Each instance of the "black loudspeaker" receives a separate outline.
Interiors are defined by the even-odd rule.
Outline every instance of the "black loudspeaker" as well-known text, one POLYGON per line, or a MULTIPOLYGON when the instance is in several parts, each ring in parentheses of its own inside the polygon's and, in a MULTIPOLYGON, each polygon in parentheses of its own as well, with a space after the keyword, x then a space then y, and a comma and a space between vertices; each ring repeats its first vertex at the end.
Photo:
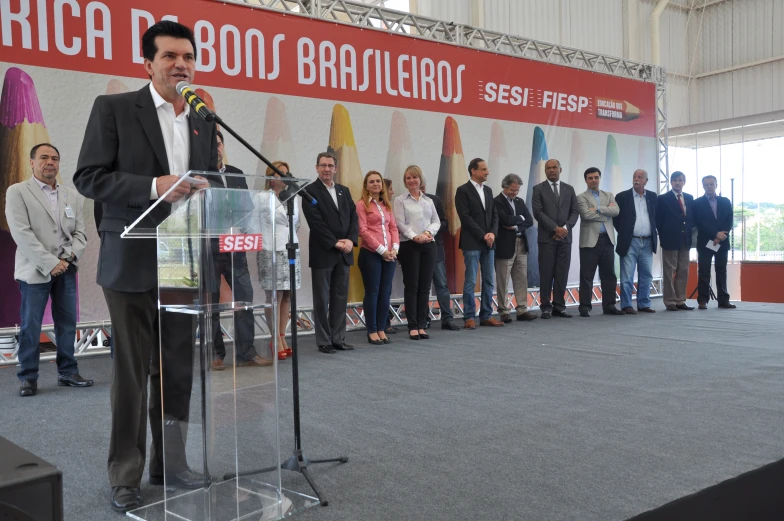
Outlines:
POLYGON ((0 521, 63 521, 62 474, 57 468, 0 436, 0 521))

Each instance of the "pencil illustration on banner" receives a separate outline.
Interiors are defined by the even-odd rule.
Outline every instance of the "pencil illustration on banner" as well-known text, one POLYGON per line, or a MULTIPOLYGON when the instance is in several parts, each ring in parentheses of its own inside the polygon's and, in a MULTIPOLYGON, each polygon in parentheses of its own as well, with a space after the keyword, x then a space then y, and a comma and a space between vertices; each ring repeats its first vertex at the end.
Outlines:
POLYGON ((455 206, 455 196, 457 188, 468 181, 468 175, 458 125, 452 117, 447 117, 445 121, 441 157, 436 190, 436 194, 442 201, 446 217, 449 223, 449 233, 444 235, 444 245, 448 287, 451 293, 462 293, 465 276, 465 266, 462 252, 459 248, 460 229, 461 225, 455 206))
MULTIPOLYGON (((538 125, 534 130, 531 160, 529 169, 528 184, 526 192, 526 202, 532 201, 532 196, 533 186, 544 180, 544 166, 549 157, 544 132, 538 125)), ((529 243, 528 268, 528 282, 530 287, 539 287, 540 281, 538 259, 538 241, 537 224, 535 220, 534 226, 529 227, 526 231, 526 235, 529 243)))
MULTIPOLYGON (((260 146, 261 154, 272 162, 280 160, 288 163, 294 177, 310 177, 312 170, 305 172, 299 170, 296 161, 296 154, 285 104, 278 97, 272 97, 267 101, 264 123, 263 137, 260 146)), ((267 165, 259 160, 255 174, 261 178, 266 176, 267 165)), ((263 179, 256 179, 251 189, 263 190, 265 183, 263 179)), ((305 221, 301 220, 302 225, 306 225, 305 221)))
POLYGON ((34 83, 31 77, 19 68, 11 67, 6 72, 0 97, 0 287, 4 288, 4 295, 0 302, 0 327, 10 327, 20 323, 21 293, 9 289, 16 286, 14 279, 14 261, 16 246, 11 236, 5 214, 5 195, 11 185, 27 180, 31 177, 30 150, 37 144, 50 142, 34 83))
POLYGON ((581 184, 582 178, 579 182, 575 179, 584 177, 582 174, 589 165, 586 164, 584 147, 582 137, 579 131, 576 130, 572 132, 572 138, 570 154, 570 160, 568 166, 568 170, 564 164, 564 171, 561 175, 561 181, 571 183, 578 191, 581 184), (576 181, 569 182, 565 175, 568 171, 571 177, 576 181))
POLYGON ((125 93, 130 91, 126 84, 120 80, 115 78, 108 82, 105 94, 109 95, 125 93))
POLYGON ((499 122, 494 121, 491 126, 491 132, 488 159, 488 165, 491 176, 495 176, 500 179, 512 172, 510 167, 506 144, 504 130, 499 122))
POLYGON ((384 173, 385 178, 390 179, 394 190, 395 194, 402 194, 407 190, 403 181, 403 174, 406 168, 413 163, 411 138, 406 118, 400 111, 395 111, 392 115, 390 130, 389 143, 384 173))
POLYGON ((595 110, 597 118, 619 121, 630 121, 642 117, 644 113, 637 107, 626 101, 607 98, 597 97, 595 100, 595 110))
MULTIPOLYGON (((613 135, 608 135, 607 139, 605 164, 600 185, 601 189, 607 191, 611 192, 615 195, 622 191, 625 180, 621 171, 618 149, 616 140, 613 135)), ((617 252, 614 256, 614 267, 616 276, 620 276, 620 258, 617 252)))
MULTIPOLYGON (((347 186, 354 201, 361 195, 362 190, 363 178, 349 113, 343 105, 337 104, 333 108, 329 139, 328 150, 336 155, 338 162, 334 182, 347 186)), ((357 260, 359 248, 354 248, 354 265, 350 268, 348 298, 349 302, 361 302, 364 297, 364 288, 357 260)))

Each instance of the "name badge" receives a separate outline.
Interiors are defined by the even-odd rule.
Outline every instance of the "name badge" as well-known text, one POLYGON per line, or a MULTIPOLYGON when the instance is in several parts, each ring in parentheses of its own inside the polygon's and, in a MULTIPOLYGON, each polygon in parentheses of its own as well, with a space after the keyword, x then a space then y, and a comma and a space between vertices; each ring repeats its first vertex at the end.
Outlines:
POLYGON ((75 215, 73 209, 69 206, 71 205, 66 205, 64 209, 65 216, 68 218, 75 218, 75 215))

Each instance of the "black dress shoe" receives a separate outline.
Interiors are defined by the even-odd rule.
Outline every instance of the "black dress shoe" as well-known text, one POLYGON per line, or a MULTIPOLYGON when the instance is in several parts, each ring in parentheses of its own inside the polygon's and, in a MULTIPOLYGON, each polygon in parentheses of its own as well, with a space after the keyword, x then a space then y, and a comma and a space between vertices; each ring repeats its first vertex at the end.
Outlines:
POLYGON ((618 309, 614 306, 613 307, 609 307, 603 311, 603 314, 614 315, 621 316, 619 315, 623 315, 627 314, 623 311, 618 309))
POLYGON ((551 314, 555 317, 568 318, 572 318, 572 315, 569 314, 564 311, 553 310, 551 314))
POLYGON ((736 309, 736 305, 729 303, 725 303, 727 304, 720 304, 719 303, 718 308, 723 309, 736 309))
POLYGON ((511 323, 512 323, 512 319, 509 314, 508 314, 501 315, 501 321, 506 324, 511 323))
POLYGON ((646 307, 644 308, 638 308, 638 312, 641 313, 656 313, 656 311, 650 307, 646 307))
MULTIPOLYGON (((165 480, 167 487, 171 487, 192 490, 202 488, 206 485, 204 475, 198 473, 190 469, 186 469, 186 470, 167 476, 165 480)), ((164 476, 152 476, 151 474, 149 481, 150 485, 164 485, 164 476)))
POLYGON ((89 380, 82 377, 77 373, 70 375, 60 375, 59 374, 57 384, 59 386, 88 387, 93 386, 93 380, 89 380))
POLYGON ((429 329, 431 325, 431 320, 428 316, 427 320, 426 318, 425 329, 429 329))
POLYGON ((679 304, 675 307, 679 310, 694 310, 694 307, 688 305, 684 303, 683 304, 679 304))
POLYGON ((447 319, 444 321, 442 321, 441 328, 443 330, 449 330, 456 331, 460 329, 459 326, 456 325, 452 319, 447 319))
POLYGON ((21 397, 32 396, 37 393, 37 380, 27 379, 22 382, 19 393, 21 397))
POLYGON ((585 318, 590 317, 590 315, 589 311, 585 310, 580 310, 579 313, 580 317, 584 317, 585 318))
POLYGON ((699 302, 698 305, 698 309, 703 310, 704 310, 708 309, 707 303, 699 302))
POLYGON ((387 334, 396 334, 398 333, 397 329, 393 326, 391 326, 384 330, 384 332, 387 334))
POLYGON ((318 351, 322 353, 331 354, 335 353, 336 351, 332 345, 319 345, 318 347, 318 351))
POLYGON ((551 317, 551 312, 549 311, 542 311, 541 316, 540 314, 541 319, 550 319, 551 317))
POLYGON ((117 512, 124 513, 139 507, 141 506, 141 493, 139 487, 131 487, 119 486, 117 487, 112 487, 110 503, 112 508, 117 512))
POLYGON ((344 351, 354 350, 354 345, 348 344, 344 342, 345 343, 339 344, 333 344, 332 347, 337 350, 344 351))

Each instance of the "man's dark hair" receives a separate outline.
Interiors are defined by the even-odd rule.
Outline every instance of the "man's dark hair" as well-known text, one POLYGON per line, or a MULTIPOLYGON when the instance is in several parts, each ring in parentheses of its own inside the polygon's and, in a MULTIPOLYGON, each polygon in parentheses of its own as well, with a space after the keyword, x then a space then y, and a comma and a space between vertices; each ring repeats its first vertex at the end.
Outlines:
POLYGON ((478 169, 478 165, 480 162, 484 162, 484 159, 479 158, 475 158, 470 161, 470 162, 468 166, 468 172, 470 177, 474 176, 473 175, 473 170, 474 170, 478 169))
POLYGON ((39 143, 32 148, 30 154, 30 159, 35 159, 36 157, 37 150, 41 147, 45 146, 50 147, 55 150, 58 156, 60 156, 59 150, 53 145, 49 143, 39 143))
POLYGON ((216 133, 217 135, 220 139, 221 143, 223 143, 225 144, 224 138, 222 133, 220 130, 216 130, 216 133))
POLYGON ((332 158, 336 166, 338 165, 338 161, 336 156, 333 152, 327 151, 326 152, 322 152, 318 154, 316 162, 316 167, 319 164, 322 157, 327 157, 332 158))
POLYGON ((704 185, 705 180, 709 179, 713 179, 714 181, 717 185, 718 187, 718 181, 716 177, 712 175, 707 175, 702 178, 702 182, 704 185))
POLYGON ((671 181, 676 179, 680 177, 683 177, 685 182, 685 175, 683 172, 679 171, 676 171, 671 174, 670 179, 671 181))
POLYGON ((596 167, 590 167, 584 171, 584 180, 587 180, 587 176, 590 174, 594 173, 598 173, 600 178, 602 176, 600 169, 596 167))
POLYGON ((142 53, 144 58, 150 61, 153 61, 158 50, 155 41, 156 37, 161 36, 168 36, 170 37, 189 40, 192 45, 194 54, 194 58, 197 58, 197 49, 194 35, 192 30, 188 27, 179 23, 167 20, 163 20, 151 26, 142 36, 142 53))

